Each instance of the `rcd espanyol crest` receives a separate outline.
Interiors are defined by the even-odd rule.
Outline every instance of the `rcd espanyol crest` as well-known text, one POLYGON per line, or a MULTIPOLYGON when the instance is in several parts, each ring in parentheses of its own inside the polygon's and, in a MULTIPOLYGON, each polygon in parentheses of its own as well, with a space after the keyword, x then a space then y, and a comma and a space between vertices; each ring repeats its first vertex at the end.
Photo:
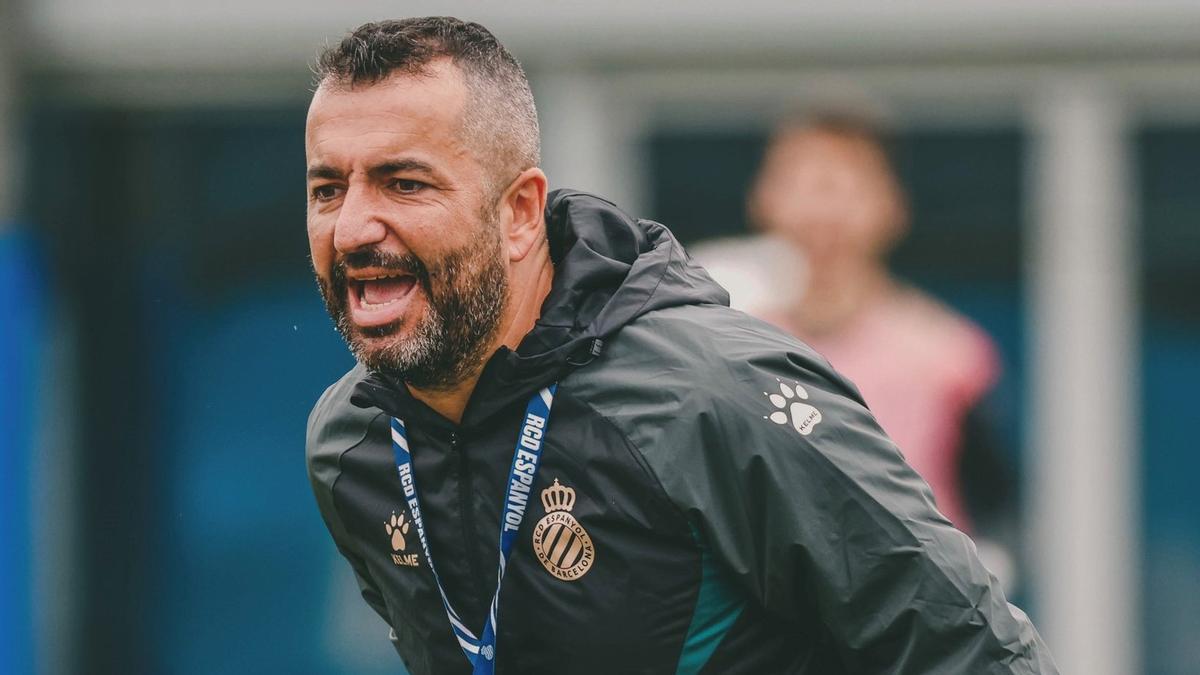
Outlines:
POLYGON ((573 488, 560 485, 556 477, 553 485, 541 492, 541 498, 546 514, 534 527, 532 542, 534 551, 545 569, 560 580, 569 581, 578 580, 589 571, 595 561, 595 548, 589 535, 570 513, 575 504, 575 492, 573 488))

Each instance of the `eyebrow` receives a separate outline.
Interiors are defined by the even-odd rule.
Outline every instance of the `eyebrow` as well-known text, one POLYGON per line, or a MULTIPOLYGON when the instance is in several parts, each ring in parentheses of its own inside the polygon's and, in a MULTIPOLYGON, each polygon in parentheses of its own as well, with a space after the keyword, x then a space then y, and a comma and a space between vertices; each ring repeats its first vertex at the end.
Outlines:
MULTIPOLYGON (((373 179, 399 172, 415 172, 434 177, 436 173, 431 165, 419 160, 405 158, 384 161, 368 168, 367 172, 373 179)), ((324 164, 316 164, 308 168, 306 174, 308 180, 319 179, 342 179, 346 176, 342 171, 332 166, 324 164)))
POLYGON ((368 174, 373 178, 377 178, 400 172, 414 172, 423 174, 427 176, 434 176, 436 173, 431 165, 418 160, 406 158, 386 161, 375 165, 368 169, 368 174))
POLYGON ((343 173, 339 170, 331 166, 322 164, 319 164, 308 167, 306 174, 307 180, 320 179, 338 179, 343 177, 343 173))

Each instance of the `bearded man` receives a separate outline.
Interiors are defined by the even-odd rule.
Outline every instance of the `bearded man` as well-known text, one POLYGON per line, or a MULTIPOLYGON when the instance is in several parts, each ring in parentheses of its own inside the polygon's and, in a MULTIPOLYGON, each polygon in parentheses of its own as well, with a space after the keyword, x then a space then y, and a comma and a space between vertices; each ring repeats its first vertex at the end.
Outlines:
POLYGON ((854 388, 803 343, 727 307, 727 294, 694 264, 663 225, 629 217, 603 198, 572 191, 546 192, 533 99, 521 66, 484 27, 444 17, 366 24, 321 56, 307 124, 308 230, 314 269, 329 312, 360 363, 324 393, 309 419, 307 466, 326 525, 411 673, 1051 673, 1055 666, 1024 613, 1008 604, 966 538, 935 509, 928 489, 879 429, 854 388))

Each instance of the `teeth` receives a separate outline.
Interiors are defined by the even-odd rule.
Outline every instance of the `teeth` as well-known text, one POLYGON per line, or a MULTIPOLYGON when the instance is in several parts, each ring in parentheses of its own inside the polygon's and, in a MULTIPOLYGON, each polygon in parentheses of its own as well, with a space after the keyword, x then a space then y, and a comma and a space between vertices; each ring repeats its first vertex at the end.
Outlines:
POLYGON ((395 303, 399 301, 399 298, 395 298, 387 302, 376 304, 370 303, 364 300, 360 299, 360 303, 363 308, 368 309, 375 309, 385 307, 395 303))
POLYGON ((369 281, 383 279, 404 277, 409 275, 401 273, 397 273, 395 274, 387 274, 370 277, 365 277, 357 278, 356 281, 369 281))
POLYGON ((388 279, 411 278, 412 275, 404 273, 385 273, 374 276, 353 278, 356 286, 359 304, 364 309, 372 311, 378 310, 391 305, 403 299, 402 297, 393 299, 380 303, 371 303, 365 299, 365 282, 377 280, 388 279))

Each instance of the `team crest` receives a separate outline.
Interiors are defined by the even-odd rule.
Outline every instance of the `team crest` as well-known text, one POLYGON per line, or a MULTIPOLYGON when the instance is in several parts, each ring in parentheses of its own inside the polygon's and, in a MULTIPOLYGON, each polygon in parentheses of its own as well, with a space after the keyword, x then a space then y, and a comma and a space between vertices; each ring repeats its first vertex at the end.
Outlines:
POLYGON ((574 581, 579 579, 591 569, 595 559, 595 548, 589 535, 570 513, 575 504, 575 492, 573 488, 562 486, 556 478, 553 485, 541 492, 541 498, 546 514, 534 527, 532 542, 536 556, 548 572, 563 581, 574 581))

